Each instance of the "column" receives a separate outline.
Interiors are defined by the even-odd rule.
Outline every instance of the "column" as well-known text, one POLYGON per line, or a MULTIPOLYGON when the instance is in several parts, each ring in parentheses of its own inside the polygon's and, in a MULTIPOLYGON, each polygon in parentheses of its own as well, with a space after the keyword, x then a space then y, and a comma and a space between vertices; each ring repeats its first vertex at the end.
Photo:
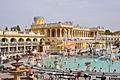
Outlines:
POLYGON ((90 37, 90 33, 88 31, 88 37, 90 37))
POLYGON ((18 53, 18 42, 16 42, 17 47, 16 45, 16 50, 18 53))
POLYGON ((78 34, 77 36, 78 32, 76 30, 76 37, 78 37, 78 34))
POLYGON ((74 31, 74 37, 76 37, 76 31, 74 31))
POLYGON ((87 37, 89 37, 89 32, 87 32, 87 37))
POLYGON ((85 33, 87 32, 84 32, 84 37, 86 37, 85 33))
POLYGON ((84 34, 85 34, 85 37, 88 37, 86 35, 86 31, 84 34))
POLYGON ((82 32, 80 30, 80 37, 82 37, 82 32))
POLYGON ((68 29, 68 38, 70 38, 70 29, 68 29))
POLYGON ((73 32, 73 38, 75 35, 73 30, 73 32))
POLYGON ((96 35, 95 31, 93 36, 95 37, 96 35))
POLYGON ((60 28, 60 39, 62 36, 62 28, 60 28))
POLYGON ((73 33, 74 35, 75 38, 75 29, 73 33))
POLYGON ((79 38, 79 31, 77 31, 77 34, 79 38))
POLYGON ((73 37, 73 28, 71 31, 71 37, 73 37))
POLYGON ((52 37, 52 29, 50 29, 50 37, 52 37))
POLYGON ((77 30, 77 37, 79 37, 78 32, 77 30))
POLYGON ((64 29, 64 37, 67 37, 67 31, 68 30, 64 29))
POLYGON ((87 31, 86 33, 86 38, 87 36, 87 31))
POLYGON ((45 36, 47 36, 47 29, 43 30, 45 31, 45 36))
POLYGON ((83 38, 84 36, 84 31, 82 36, 83 38))
POLYGON ((80 31, 78 31, 78 34, 80 38, 80 31))
POLYGON ((83 32, 81 30, 81 38, 83 36, 83 32))
POLYGON ((79 31, 79 37, 81 37, 81 31, 79 31))
POLYGON ((57 36, 57 29, 55 29, 56 36, 55 34, 56 38, 57 36))
POLYGON ((78 31, 76 31, 76 37, 78 37, 78 31))

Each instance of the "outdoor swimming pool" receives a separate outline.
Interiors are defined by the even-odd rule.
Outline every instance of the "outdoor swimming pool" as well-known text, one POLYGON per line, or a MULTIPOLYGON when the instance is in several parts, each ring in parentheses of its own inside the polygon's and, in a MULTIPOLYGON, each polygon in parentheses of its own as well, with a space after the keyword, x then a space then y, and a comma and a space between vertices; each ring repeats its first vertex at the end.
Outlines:
POLYGON ((86 62, 90 62, 91 64, 90 68, 93 69, 93 67, 96 67, 97 73, 101 67, 102 69, 102 71, 105 72, 113 72, 114 69, 116 69, 116 72, 120 72, 120 61, 114 61, 114 62, 107 60, 100 60, 96 58, 81 57, 65 57, 61 56, 61 57, 54 59, 56 58, 46 58, 44 61, 44 62, 46 66, 50 66, 50 64, 53 68, 54 64, 54 61, 59 61, 59 64, 64 66, 64 67, 60 69, 65 70, 66 68, 70 68, 70 69, 75 71, 77 69, 81 71, 85 71, 86 69, 85 61, 86 62), (79 66, 78 68, 78 64, 80 64, 79 66))

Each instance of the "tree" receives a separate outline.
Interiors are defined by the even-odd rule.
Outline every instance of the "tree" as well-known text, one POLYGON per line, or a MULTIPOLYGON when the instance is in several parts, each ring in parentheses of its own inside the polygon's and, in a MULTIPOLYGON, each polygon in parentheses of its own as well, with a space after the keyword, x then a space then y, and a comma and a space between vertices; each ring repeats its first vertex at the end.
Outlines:
POLYGON ((11 31, 16 31, 16 27, 11 27, 11 31))
POLYGON ((16 27, 17 31, 21 31, 20 26, 18 24, 16 27))
POLYGON ((113 35, 113 33, 109 30, 105 30, 104 34, 107 35, 113 35))
POLYGON ((5 30, 8 30, 8 27, 6 27, 5 30))
POLYGON ((10 30, 13 31, 13 27, 11 27, 10 30))

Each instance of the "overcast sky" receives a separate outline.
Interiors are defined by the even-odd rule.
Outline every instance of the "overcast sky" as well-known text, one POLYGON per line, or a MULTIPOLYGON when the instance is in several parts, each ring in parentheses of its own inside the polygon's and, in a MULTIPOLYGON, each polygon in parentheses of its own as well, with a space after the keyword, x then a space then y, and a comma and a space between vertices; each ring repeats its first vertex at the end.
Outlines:
POLYGON ((120 30, 120 0, 0 0, 0 28, 2 28, 5 26, 10 26, 20 25, 24 30, 25 26, 29 26, 31 25, 33 21, 33 17, 36 16, 41 16, 45 18, 45 22, 47 23, 52 22, 56 22, 60 21, 62 22, 67 21, 71 21, 75 24, 79 24, 80 26, 87 27, 92 27, 101 26, 107 28, 105 29, 110 29, 111 31, 115 31, 120 30))

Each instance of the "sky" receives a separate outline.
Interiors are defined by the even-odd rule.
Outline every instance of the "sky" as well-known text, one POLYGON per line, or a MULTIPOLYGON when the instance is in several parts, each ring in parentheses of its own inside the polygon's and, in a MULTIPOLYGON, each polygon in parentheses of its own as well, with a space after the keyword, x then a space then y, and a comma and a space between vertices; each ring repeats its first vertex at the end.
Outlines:
POLYGON ((95 27, 99 26, 103 27, 112 31, 116 31, 120 30, 120 0, 0 0, 0 28, 4 30, 5 26, 11 27, 16 25, 20 25, 23 30, 27 27, 25 26, 30 26, 33 22, 33 18, 36 16, 40 16, 44 17, 45 21, 45 23, 56 22, 62 21, 61 22, 67 21, 71 21, 76 25, 78 24, 83 27, 95 27))

